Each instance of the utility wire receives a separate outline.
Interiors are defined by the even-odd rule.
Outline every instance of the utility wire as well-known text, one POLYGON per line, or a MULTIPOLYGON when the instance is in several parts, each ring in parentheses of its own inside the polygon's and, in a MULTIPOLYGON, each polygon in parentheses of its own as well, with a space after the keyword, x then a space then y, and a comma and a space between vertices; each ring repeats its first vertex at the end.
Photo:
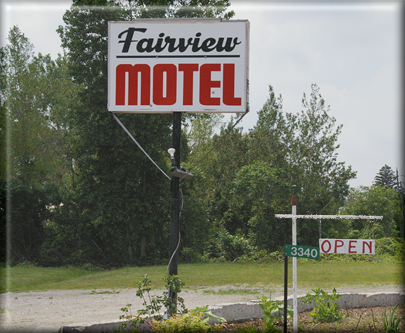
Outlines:
POLYGON ((113 112, 113 116, 118 123, 130 137, 137 145, 140 149, 149 159, 170 181, 172 179, 156 164, 153 160, 145 151, 140 145, 126 128, 121 122, 118 118, 113 112))
MULTIPOLYGON (((140 149, 157 168, 170 180, 172 179, 154 162, 154 161, 146 152, 135 139, 122 123, 114 113, 112 113, 112 114, 114 118, 117 122, 124 130, 140 149)), ((174 256, 177 252, 180 244, 181 235, 179 229, 179 237, 177 245, 170 259, 167 267, 167 271, 169 272, 169 268, 174 256)), ((184 199, 182 190, 181 186, 181 182, 179 183, 180 187, 179 187, 181 195, 181 206, 179 214, 179 222, 180 220, 181 214, 183 210, 184 199)), ((230 130, 233 130, 238 123, 242 120, 247 113, 244 113, 235 123, 231 128, 230 130)), ((190 170, 196 167, 201 162, 203 158, 201 158, 190 170)), ((214 148, 213 146, 203 157, 205 158, 214 148)))
POLYGON ((167 273, 169 276, 169 268, 171 263, 174 256, 177 252, 179 247, 181 238, 180 227, 180 222, 181 214, 183 210, 184 201, 183 192, 181 186, 181 179, 179 185, 179 189, 181 194, 181 206, 179 214, 179 237, 178 242, 176 248, 173 252, 172 256, 170 258, 167 268, 167 273))

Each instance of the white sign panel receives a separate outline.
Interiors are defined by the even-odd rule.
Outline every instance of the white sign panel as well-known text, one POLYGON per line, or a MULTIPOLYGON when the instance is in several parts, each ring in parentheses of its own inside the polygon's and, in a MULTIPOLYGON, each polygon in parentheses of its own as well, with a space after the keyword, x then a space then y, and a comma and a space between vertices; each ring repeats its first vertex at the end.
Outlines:
POLYGON ((132 22, 109 22, 108 41, 108 110, 115 112, 161 113, 166 112, 246 112, 248 105, 247 93, 248 79, 248 50, 249 22, 245 20, 195 19, 140 19, 132 22))
POLYGON ((351 239, 319 239, 319 243, 320 253, 329 253, 350 254, 375 254, 375 240, 351 239))

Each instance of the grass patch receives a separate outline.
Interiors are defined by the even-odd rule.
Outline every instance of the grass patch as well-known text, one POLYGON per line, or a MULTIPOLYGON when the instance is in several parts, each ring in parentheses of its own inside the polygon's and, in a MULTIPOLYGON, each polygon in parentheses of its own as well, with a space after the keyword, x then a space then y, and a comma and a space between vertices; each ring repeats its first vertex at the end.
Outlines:
POLYGON ((117 294, 121 292, 119 291, 114 291, 116 290, 108 291, 110 290, 103 291, 99 291, 93 290, 90 294, 94 295, 95 294, 117 294))
POLYGON ((210 289, 205 290, 201 291, 205 294, 220 295, 252 295, 259 294, 260 292, 260 290, 256 289, 251 289, 247 288, 241 289, 236 289, 230 288, 228 289, 220 289, 215 291, 210 289))
MULTIPOLYGON (((8 282, 9 291, 18 292, 53 290, 68 290, 77 289, 88 290, 137 288, 136 284, 146 273, 150 277, 153 289, 164 289, 162 278, 166 275, 167 266, 129 267, 112 270, 91 271, 80 268, 53 268, 16 266, 9 268, 0 267, 0 292, 6 292, 5 273, 8 268, 10 278, 8 282)), ((298 284, 300 288, 312 288, 316 286, 325 290, 354 285, 370 286, 381 285, 398 285, 403 284, 403 263, 347 262, 315 261, 298 261, 298 284)), ((263 285, 268 287, 275 286, 282 286, 284 282, 284 263, 261 264, 249 263, 199 263, 179 265, 179 275, 185 283, 185 287, 192 289, 204 287, 214 287, 246 284, 250 286, 263 285)), ((289 268, 289 283, 292 287, 292 268, 290 263, 289 268)))

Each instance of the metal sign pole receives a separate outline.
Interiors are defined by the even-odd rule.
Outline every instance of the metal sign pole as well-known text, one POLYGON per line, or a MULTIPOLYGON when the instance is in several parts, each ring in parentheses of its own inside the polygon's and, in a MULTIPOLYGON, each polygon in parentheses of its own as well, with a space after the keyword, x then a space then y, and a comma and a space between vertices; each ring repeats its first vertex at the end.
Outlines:
MULTIPOLYGON (((170 229, 169 244, 170 260, 168 269, 168 273, 170 276, 174 275, 178 275, 178 255, 176 251, 179 239, 179 186, 180 178, 176 177, 171 177, 171 208, 170 229)), ((181 112, 173 112, 173 131, 172 135, 173 141, 173 147, 175 151, 174 155, 176 163, 176 167, 180 169, 180 149, 181 127, 181 112)), ((176 311, 177 303, 177 294, 172 292, 169 286, 169 297, 171 301, 171 307, 169 310, 169 315, 173 315, 176 311)))
MULTIPOLYGON (((297 258, 293 256, 293 332, 296 333, 298 332, 298 321, 297 300, 297 258)), ((292 245, 297 245, 296 221, 296 220, 295 216, 294 218, 293 216, 292 221, 292 245)), ((292 198, 291 200, 292 208, 292 215, 294 216, 296 215, 296 198, 292 198)))
POLYGON ((284 333, 287 333, 287 303, 288 285, 288 256, 285 256, 284 259, 284 333))

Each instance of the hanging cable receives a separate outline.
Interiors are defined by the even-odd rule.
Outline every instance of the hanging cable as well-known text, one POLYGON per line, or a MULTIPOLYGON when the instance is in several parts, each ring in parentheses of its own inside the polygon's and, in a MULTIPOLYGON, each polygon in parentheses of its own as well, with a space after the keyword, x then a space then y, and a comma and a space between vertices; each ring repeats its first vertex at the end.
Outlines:
POLYGON ((177 245, 173 253, 170 258, 167 268, 167 273, 169 276, 169 268, 171 263, 174 256, 177 252, 180 244, 181 235, 180 230, 180 222, 181 214, 183 210, 184 200, 181 184, 181 179, 179 182, 179 188, 181 196, 181 206, 179 214, 179 237, 177 245))
POLYGON ((113 116, 118 123, 130 137, 136 144, 140 149, 149 159, 170 181, 172 179, 156 164, 153 160, 145 151, 140 145, 126 128, 120 121, 114 113, 113 114, 112 112, 113 116))

